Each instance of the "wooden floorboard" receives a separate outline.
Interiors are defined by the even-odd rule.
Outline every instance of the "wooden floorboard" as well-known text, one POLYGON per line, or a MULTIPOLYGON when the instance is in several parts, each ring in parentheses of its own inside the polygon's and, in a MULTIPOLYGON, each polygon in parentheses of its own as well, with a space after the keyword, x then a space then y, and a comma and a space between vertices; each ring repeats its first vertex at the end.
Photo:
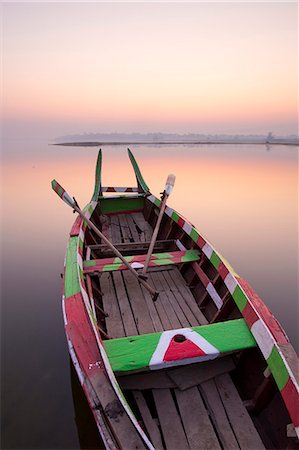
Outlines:
MULTIPOLYGON (((155 332, 159 332, 164 330, 160 317, 156 308, 157 304, 157 301, 155 302, 154 303, 151 295, 148 291, 147 289, 142 286, 141 287, 148 309, 152 322, 155 332)), ((158 304, 159 306, 159 301, 158 304)))
POLYGON ((122 238, 119 224, 119 220, 117 215, 112 215, 110 219, 110 232, 113 244, 114 243, 122 243, 122 238))
POLYGON ((167 449, 172 450, 186 450, 190 448, 187 440, 181 420, 171 393, 170 389, 161 389, 157 390, 153 389, 153 395, 154 399, 162 432, 167 449))
POLYGON ((126 291, 123 278, 121 272, 114 272, 113 274, 114 284, 120 310, 121 314, 121 317, 123 324, 126 336, 130 336, 137 335, 138 331, 135 322, 134 317, 128 297, 126 291))
POLYGON ((132 310, 135 318, 135 321, 139 334, 151 333, 155 331, 151 319, 139 282, 136 278, 132 273, 128 271, 124 271, 123 275, 132 310))
POLYGON ((131 214, 127 214, 126 217, 127 221, 131 234, 133 241, 136 242, 140 241, 140 236, 137 230, 136 225, 131 214))
POLYGON ((170 329, 174 329, 181 328, 181 325, 179 320, 176 315, 174 310, 169 300, 167 295, 163 290, 160 280, 160 275, 162 275, 158 272, 152 272, 149 277, 151 280, 151 284, 155 287, 158 292, 159 290, 159 295, 156 304, 159 300, 163 306, 165 314, 167 317, 170 323, 170 329))
POLYGON ((218 391, 216 386, 214 380, 210 380, 203 382, 200 386, 200 390, 202 394, 207 406, 213 423, 221 442, 224 449, 227 450, 238 450, 239 446, 233 432, 226 413, 218 391))
POLYGON ((125 214, 119 214, 117 216, 119 220, 120 227, 123 241, 124 243, 128 243, 132 241, 132 237, 128 224, 127 219, 125 214))
POLYGON ((229 375, 225 374, 216 377, 215 381, 228 417, 240 447, 243 450, 257 450, 265 448, 257 431, 231 379, 229 375))
POLYGON ((108 315, 105 322, 106 322, 107 334, 112 338, 123 337, 125 334, 119 306, 115 292, 112 279, 112 275, 108 273, 103 273, 100 278, 100 285, 102 293, 103 308, 108 315))
POLYGON ((175 393, 186 435, 191 449, 206 450, 216 450, 221 449, 220 445, 210 420, 209 416, 197 387, 193 387, 185 391, 182 391, 175 389, 175 393))
POLYGON ((178 269, 170 272, 169 270, 169 274, 174 282, 172 289, 174 290, 178 290, 184 298, 189 307, 194 315, 201 325, 208 324, 208 320, 206 318, 200 310, 190 290, 187 286, 186 283, 178 269))
POLYGON ((133 391, 133 395, 139 409, 143 421, 150 438, 156 450, 163 450, 163 446, 162 442, 161 435, 159 428, 152 416, 141 391, 133 391))

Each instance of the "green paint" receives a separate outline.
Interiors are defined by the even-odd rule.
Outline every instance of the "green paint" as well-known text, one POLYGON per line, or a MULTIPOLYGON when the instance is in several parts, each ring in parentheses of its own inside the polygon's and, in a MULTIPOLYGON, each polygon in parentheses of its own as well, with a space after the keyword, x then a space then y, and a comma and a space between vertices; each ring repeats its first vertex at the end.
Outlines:
POLYGON ((132 152, 128 148, 128 154, 132 165, 134 170, 137 181, 145 193, 146 192, 150 192, 150 191, 147 185, 144 180, 138 165, 132 152))
POLYGON ((80 237, 79 240, 79 246, 82 251, 83 251, 84 243, 82 239, 80 237))
POLYGON ((172 220, 176 222, 177 224, 179 220, 179 216, 174 210, 171 217, 172 219, 172 220))
POLYGON ((102 272, 106 272, 115 271, 119 270, 122 265, 121 263, 117 264, 108 264, 104 266, 103 265, 102 272))
POLYGON ((63 194, 63 188, 61 187, 60 186, 58 190, 58 194, 61 198, 63 194))
POLYGON ((199 238, 199 234, 196 230, 195 228, 192 228, 190 235, 191 239, 195 242, 197 242, 198 238, 199 238))
POLYGON ((185 254, 181 258, 181 262, 191 262, 199 260, 200 256, 200 251, 198 250, 187 250, 185 254))
POLYGON ((98 197, 101 193, 101 180, 102 160, 102 153, 100 149, 99 151, 96 166, 95 179, 95 183, 94 192, 92 198, 92 200, 97 201, 98 197))
MULTIPOLYGON (((141 370, 146 370, 153 354, 156 349, 161 333, 149 334, 108 340, 103 342, 113 370, 116 372, 125 372, 141 370)), ((241 350, 248 348, 256 347, 256 343, 244 319, 239 319, 191 328, 214 346, 222 353, 241 350)), ((178 329, 178 334, 181 332, 178 329)))
POLYGON ((54 179, 53 181, 52 179, 51 185, 53 190, 55 190, 57 185, 57 181, 54 179))
POLYGON ((152 254, 152 258, 159 259, 172 258, 175 256, 171 253, 164 252, 166 253, 161 252, 160 253, 156 253, 152 254))
POLYGON ((101 210, 102 214, 116 213, 124 211, 137 210, 143 209, 144 205, 144 197, 135 197, 123 196, 125 197, 111 198, 108 197, 101 200, 101 210))
POLYGON ((160 200, 156 198, 155 197, 154 204, 159 207, 161 203, 161 200, 160 200))
POLYGON ((69 238, 66 259, 66 263, 64 279, 64 294, 66 298, 77 293, 80 292, 80 286, 78 277, 77 266, 77 256, 78 236, 74 236, 69 238))
POLYGON ((213 252, 210 259, 211 262, 216 269, 218 269, 219 265, 221 261, 220 257, 219 257, 215 251, 213 251, 213 252))
POLYGON ((276 348, 277 347, 273 347, 272 351, 267 361, 268 364, 271 370, 273 376, 280 391, 281 390, 282 390, 286 384, 288 380, 289 376, 289 374, 281 357, 281 356, 276 348))
POLYGON ((234 300, 238 307, 241 312, 242 312, 247 302, 247 298, 246 296, 239 285, 237 285, 232 295, 234 300))
POLYGON ((85 260, 83 264, 84 267, 90 267, 95 266, 97 262, 95 261, 97 260, 85 260))
POLYGON ((167 265, 174 264, 173 260, 169 259, 158 259, 150 261, 156 265, 160 266, 161 265, 167 265))

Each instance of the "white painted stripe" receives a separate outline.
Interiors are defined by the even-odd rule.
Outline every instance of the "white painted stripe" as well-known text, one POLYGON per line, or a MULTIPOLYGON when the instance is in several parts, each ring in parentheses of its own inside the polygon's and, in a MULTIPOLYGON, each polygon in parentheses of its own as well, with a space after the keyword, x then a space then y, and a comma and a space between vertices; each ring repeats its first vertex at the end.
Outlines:
POLYGON ((237 285, 237 282, 231 273, 228 273, 224 280, 224 282, 231 294, 233 293, 237 285))
POLYGON ((218 309, 218 310, 222 307, 223 303, 222 299, 221 299, 211 282, 210 282, 207 287, 206 289, 209 294, 214 302, 218 309))
POLYGON ((151 194, 152 195, 147 196, 147 199, 153 203, 155 202, 156 197, 155 196, 151 194))
POLYGON ((70 206, 74 207, 75 205, 75 203, 73 199, 69 196, 67 192, 64 192, 63 197, 63 199, 65 202, 66 203, 70 206))
POLYGON ((144 264, 137 262, 132 262, 134 263, 130 264, 132 268, 136 269, 143 268, 144 266, 144 264))
POLYGON ((212 359, 216 358, 219 354, 219 350, 212 345, 195 331, 189 328, 183 328, 181 329, 173 330, 169 330, 162 333, 155 351, 153 354, 148 367, 152 370, 156 370, 168 366, 177 365, 181 365, 186 363, 187 359, 182 360, 178 362, 176 361, 163 361, 164 356, 170 344, 173 337, 178 334, 185 336, 185 338, 191 341, 207 354, 199 357, 188 358, 188 362, 190 359, 191 361, 195 360, 200 361, 208 359, 212 359))
POLYGON ((65 307, 65 297, 63 294, 62 299, 62 310, 63 314, 64 324, 67 325, 68 321, 67 322, 67 317, 65 307))
POLYGON ((202 249, 202 250, 206 256, 210 259, 213 252, 213 248, 206 242, 202 249))
POLYGON ((185 221, 183 228, 184 232, 185 231, 189 236, 192 230, 192 227, 190 223, 189 225, 189 223, 185 221))
POLYGON ((79 236, 80 239, 84 242, 85 233, 84 232, 82 228, 83 227, 80 227, 79 236))
POLYGON ((77 262, 80 268, 83 269, 83 260, 80 254, 78 252, 77 257, 77 262))
POLYGON ((295 431, 297 435, 298 439, 299 437, 299 426, 297 427, 295 427, 295 431))
POLYGON ((185 251, 187 250, 185 246, 181 243, 181 241, 177 239, 176 242, 176 244, 180 251, 185 251))
POLYGON ((259 318, 251 327, 251 331, 262 353, 266 360, 268 359, 272 351, 274 344, 274 340, 272 336, 267 329, 264 324, 259 318))
POLYGON ((171 208, 167 206, 166 207, 165 211, 168 216, 171 217, 174 210, 171 208))
POLYGON ((83 371, 82 371, 79 363, 73 346, 69 338, 67 336, 67 341, 70 355, 74 366, 76 370, 81 385, 83 385, 85 377, 83 371))

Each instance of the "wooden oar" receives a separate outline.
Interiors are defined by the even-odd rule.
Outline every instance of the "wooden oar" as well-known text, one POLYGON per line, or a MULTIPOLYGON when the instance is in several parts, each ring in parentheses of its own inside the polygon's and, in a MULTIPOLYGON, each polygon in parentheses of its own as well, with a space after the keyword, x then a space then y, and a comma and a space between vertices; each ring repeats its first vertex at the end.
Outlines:
POLYGON ((75 199, 70 197, 70 196, 55 179, 52 182, 52 187, 59 197, 75 211, 79 214, 86 223, 106 244, 131 272, 150 293, 153 297, 154 302, 157 298, 159 293, 148 284, 145 280, 141 278, 137 272, 126 260, 122 255, 106 237, 102 233, 85 215, 79 207, 75 199))
POLYGON ((146 278, 146 274, 150 261, 157 237, 161 222, 166 207, 166 203, 169 196, 170 195, 174 185, 176 176, 172 174, 169 174, 167 179, 166 182, 164 190, 162 195, 159 215, 156 224, 148 251, 146 260, 142 271, 142 275, 146 278))

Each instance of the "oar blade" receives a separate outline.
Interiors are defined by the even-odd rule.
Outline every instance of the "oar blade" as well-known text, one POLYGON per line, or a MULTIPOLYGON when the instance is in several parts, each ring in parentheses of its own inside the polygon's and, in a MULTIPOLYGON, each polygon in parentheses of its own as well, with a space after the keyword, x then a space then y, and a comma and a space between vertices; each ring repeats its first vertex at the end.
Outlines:
POLYGON ((74 208, 75 204, 75 202, 63 188, 55 179, 51 181, 52 188, 63 201, 67 204, 73 208, 74 208))
POLYGON ((169 174, 167 180, 166 179, 165 189, 164 189, 167 196, 169 196, 174 186, 175 181, 176 177, 174 174, 169 174))

